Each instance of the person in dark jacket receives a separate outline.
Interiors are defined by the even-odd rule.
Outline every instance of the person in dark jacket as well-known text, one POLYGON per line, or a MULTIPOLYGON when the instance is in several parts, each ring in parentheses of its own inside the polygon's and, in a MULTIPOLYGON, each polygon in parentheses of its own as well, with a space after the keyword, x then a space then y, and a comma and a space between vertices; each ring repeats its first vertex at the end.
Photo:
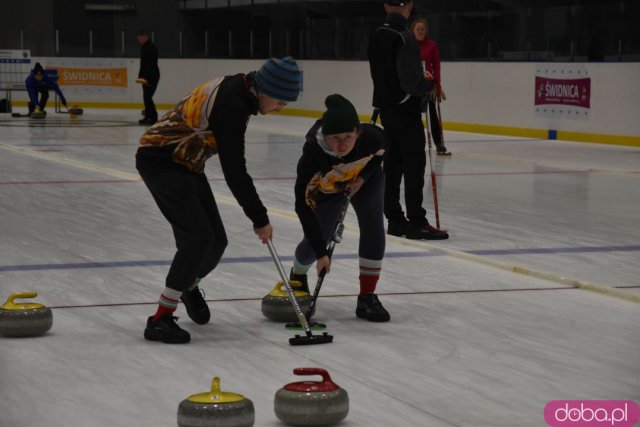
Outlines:
POLYGON ((384 174, 381 167, 385 143, 383 131, 375 125, 361 124, 355 109, 349 100, 337 94, 327 96, 325 103, 327 110, 307 133, 302 155, 298 162, 295 189, 295 209, 303 228, 304 238, 297 246, 290 278, 302 284, 301 291, 309 292, 307 273, 315 261, 318 275, 324 269, 330 271, 331 261, 327 254, 327 247, 344 202, 343 191, 351 191, 350 202, 356 213, 360 229, 359 255, 360 289, 356 307, 356 316, 376 323, 389 321, 390 315, 381 304, 375 291, 380 274, 385 248, 385 237, 383 211, 384 174))
POLYGON ((256 72, 216 78, 197 87, 142 136, 136 156, 136 167, 162 213, 172 226, 177 249, 167 276, 156 313, 148 318, 144 336, 148 340, 170 343, 187 343, 191 335, 176 324, 173 315, 181 299, 189 316, 196 324, 206 324, 210 318, 210 311, 198 286, 199 282, 217 266, 227 245, 227 236, 210 186, 204 171, 206 160, 218 153, 226 183, 246 215, 252 222, 254 231, 262 242, 266 243, 272 237, 272 230, 266 210, 259 197, 246 167, 245 150, 245 135, 249 118, 253 115, 281 111, 288 103, 296 101, 302 88, 302 71, 294 59, 289 57, 282 59, 271 58, 256 72))
POLYGON ((426 217, 426 211, 422 206, 426 156, 425 150, 426 142, 422 120, 422 106, 434 84, 432 80, 426 79, 421 63, 417 42, 408 29, 408 18, 413 7, 413 1, 389 0, 383 5, 388 16, 385 24, 378 28, 371 37, 368 49, 370 69, 374 87, 373 106, 378 109, 387 139, 384 163, 385 181, 385 204, 384 209, 388 222, 387 234, 414 239, 448 239, 448 234, 431 226, 426 217), (400 203, 400 183, 404 177, 406 216, 400 203))
POLYGON ((154 103, 153 98, 159 82, 160 74, 158 64, 158 51, 155 45, 150 39, 146 31, 142 30, 137 34, 137 40, 141 47, 140 65, 137 82, 142 84, 144 107, 144 118, 139 121, 139 124, 146 125, 154 124, 158 118, 158 114, 154 103))
POLYGON ((54 79, 44 73, 43 67, 40 63, 36 63, 30 74, 25 81, 26 88, 29 96, 28 110, 30 115, 35 111, 44 112, 46 113, 45 109, 49 96, 49 90, 54 90, 60 98, 62 103, 66 108, 67 104, 67 101, 58 85, 54 79))

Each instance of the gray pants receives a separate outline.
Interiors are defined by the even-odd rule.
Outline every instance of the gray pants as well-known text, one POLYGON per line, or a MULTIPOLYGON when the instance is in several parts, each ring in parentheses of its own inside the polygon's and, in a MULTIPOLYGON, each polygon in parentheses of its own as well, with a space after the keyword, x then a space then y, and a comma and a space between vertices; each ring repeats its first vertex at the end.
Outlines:
MULTIPOLYGON (((379 167, 351 200, 351 205, 354 209, 358 220, 360 232, 359 249, 359 257, 372 260, 383 260, 385 248, 385 235, 383 209, 384 205, 384 175, 379 167)), ((335 227, 344 199, 342 195, 337 194, 319 202, 316 207, 316 213, 325 239, 328 244, 335 227)), ((296 247, 295 258, 301 264, 310 266, 316 259, 316 255, 306 237, 296 247)))

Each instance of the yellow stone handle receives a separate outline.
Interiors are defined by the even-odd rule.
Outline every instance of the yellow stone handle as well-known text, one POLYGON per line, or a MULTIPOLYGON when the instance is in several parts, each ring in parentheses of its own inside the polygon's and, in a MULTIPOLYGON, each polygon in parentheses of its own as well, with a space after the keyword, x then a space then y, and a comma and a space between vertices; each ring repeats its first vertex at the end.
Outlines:
POLYGON ((213 378, 211 386, 211 390, 212 398, 215 400, 220 400, 222 396, 222 393, 220 385, 220 380, 217 376, 213 378))
POLYGON ((0 308, 4 309, 13 310, 20 310, 35 309, 44 308, 44 305, 36 303, 14 303, 14 300, 18 299, 33 298, 37 297, 38 293, 32 291, 30 292, 22 292, 11 294, 4 305, 3 304, 0 308))
POLYGON ((20 298, 20 299, 33 298, 37 297, 38 293, 31 291, 27 291, 29 292, 22 292, 11 294, 7 300, 8 305, 9 304, 13 304, 14 300, 20 298))

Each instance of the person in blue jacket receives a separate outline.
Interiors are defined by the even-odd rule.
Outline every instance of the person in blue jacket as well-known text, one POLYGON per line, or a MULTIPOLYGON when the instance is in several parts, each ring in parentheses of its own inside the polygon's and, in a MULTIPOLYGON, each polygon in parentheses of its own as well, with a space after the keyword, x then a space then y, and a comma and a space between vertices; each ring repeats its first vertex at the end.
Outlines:
POLYGON ((40 63, 36 63, 32 71, 25 82, 27 91, 29 95, 29 101, 28 105, 29 115, 37 109, 39 111, 44 112, 49 96, 49 90, 54 90, 60 98, 63 105, 67 107, 66 99, 55 80, 44 73, 44 69, 40 63))

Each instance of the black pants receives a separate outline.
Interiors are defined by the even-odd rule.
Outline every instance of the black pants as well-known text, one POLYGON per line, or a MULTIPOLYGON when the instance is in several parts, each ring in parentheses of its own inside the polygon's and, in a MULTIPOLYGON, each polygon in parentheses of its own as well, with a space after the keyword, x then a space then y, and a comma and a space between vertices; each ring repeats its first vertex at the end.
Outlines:
POLYGON ((443 146, 441 124, 440 119, 438 113, 435 99, 428 102, 428 112, 430 119, 429 125, 430 125, 429 130, 433 138, 434 143, 438 148, 443 146))
POLYGON ((212 191, 205 175, 191 172, 185 169, 184 171, 153 173, 141 173, 142 178, 153 196, 159 208, 172 227, 177 249, 166 279, 166 286, 177 291, 186 291, 195 281, 196 277, 203 278, 217 266, 228 243, 227 236, 212 191))
MULTIPOLYGON (((45 109, 47 102, 49 98, 49 90, 45 87, 39 87, 35 90, 37 91, 36 96, 36 100, 38 97, 39 94, 41 98, 37 101, 39 109, 43 111, 45 109)), ((35 109, 35 105, 30 101, 29 100, 28 107, 29 114, 33 112, 35 109)))
POLYGON ((394 222, 405 222, 405 216, 400 201, 400 185, 404 177, 406 217, 412 225, 423 226, 427 224, 426 211, 422 206, 426 157, 425 149, 426 141, 419 103, 412 98, 407 103, 391 109, 381 109, 380 116, 387 140, 384 161, 385 185, 384 213, 388 220, 394 222))
POLYGON ((153 100, 153 96, 157 88, 159 82, 159 78, 154 80, 149 80, 148 84, 142 85, 143 93, 143 98, 145 111, 144 115, 146 119, 154 120, 154 121, 158 119, 158 114, 153 100))
MULTIPOLYGON (((384 176, 379 168, 350 200, 357 217, 360 231, 359 248, 359 257, 372 260, 382 260, 385 252, 385 231, 383 217, 383 204, 384 176)), ((316 209, 316 214, 326 241, 328 245, 345 198, 340 194, 328 197, 317 204, 316 209)), ((296 248, 295 257, 301 263, 307 265, 312 263, 316 260, 316 256, 308 240, 304 238, 296 248)))

